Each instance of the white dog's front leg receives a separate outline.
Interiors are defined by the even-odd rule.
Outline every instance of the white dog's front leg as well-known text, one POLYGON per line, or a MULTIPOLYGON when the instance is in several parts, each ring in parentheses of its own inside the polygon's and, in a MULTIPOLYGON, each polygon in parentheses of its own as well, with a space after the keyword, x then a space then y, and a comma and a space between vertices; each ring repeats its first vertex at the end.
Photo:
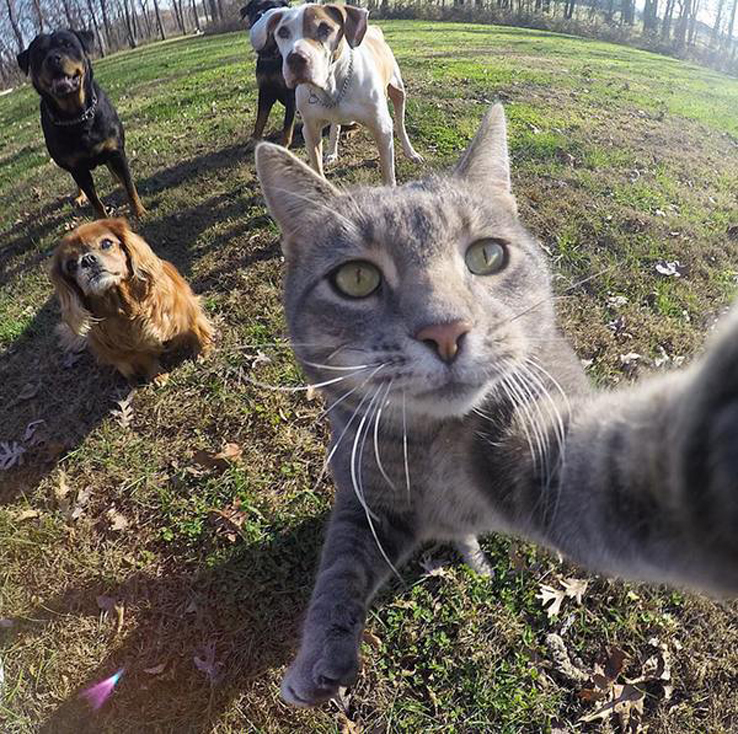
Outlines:
POLYGON ((338 145, 341 128, 339 124, 335 123, 331 125, 330 130, 329 142, 325 161, 325 165, 328 166, 332 165, 337 161, 338 155, 338 145))
POLYGON ((380 155, 380 165, 384 184, 392 186, 396 185, 394 158, 393 124, 388 112, 385 117, 383 114, 376 122, 370 126, 370 131, 377 145, 380 155))
POLYGON ((307 152, 309 157, 310 164, 318 174, 324 176, 322 153, 322 126, 318 121, 312 120, 305 120, 304 117, 303 131, 303 135, 307 152))

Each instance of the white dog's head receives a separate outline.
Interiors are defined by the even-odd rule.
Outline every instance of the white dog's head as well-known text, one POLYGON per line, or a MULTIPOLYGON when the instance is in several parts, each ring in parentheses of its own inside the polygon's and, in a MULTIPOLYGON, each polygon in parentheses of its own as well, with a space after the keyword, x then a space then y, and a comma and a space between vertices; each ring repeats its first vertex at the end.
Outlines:
POLYGON ((283 60, 283 76, 288 87, 293 88, 302 83, 312 84, 321 88, 326 88, 330 65, 342 55, 346 43, 353 48, 362 42, 368 26, 368 11, 359 7, 340 5, 323 5, 311 3, 292 8, 276 9, 267 12, 251 29, 251 43, 258 52, 273 34, 283 60))

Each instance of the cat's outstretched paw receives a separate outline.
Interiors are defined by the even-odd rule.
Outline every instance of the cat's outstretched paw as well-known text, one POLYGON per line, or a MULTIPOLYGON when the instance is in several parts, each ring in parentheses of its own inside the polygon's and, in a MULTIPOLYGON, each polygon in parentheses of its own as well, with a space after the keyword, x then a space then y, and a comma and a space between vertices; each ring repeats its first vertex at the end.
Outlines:
POLYGON ((455 542, 455 547, 462 557, 465 563, 474 571, 479 574, 490 578, 494 575, 494 571, 485 554, 481 548, 476 537, 472 535, 455 542))
POLYGON ((356 678, 359 667, 358 648, 354 635, 340 634, 342 635, 324 641, 320 648, 313 651, 300 652, 297 658, 288 670, 281 684, 281 697, 289 704, 299 707, 307 707, 316 705, 326 701, 337 695, 339 688, 351 685, 356 678))

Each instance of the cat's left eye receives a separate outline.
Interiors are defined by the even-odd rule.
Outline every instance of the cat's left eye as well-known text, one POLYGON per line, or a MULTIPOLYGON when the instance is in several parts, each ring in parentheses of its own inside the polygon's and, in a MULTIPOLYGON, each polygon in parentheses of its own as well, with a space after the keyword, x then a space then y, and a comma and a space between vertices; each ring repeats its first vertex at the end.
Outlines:
POLYGON ((332 282, 339 292, 346 296, 353 298, 364 298, 375 292, 381 283, 381 273, 378 268, 369 262, 356 260, 346 263, 339 267, 332 275, 332 282))
POLYGON ((467 250, 465 256, 465 261, 468 268, 474 275, 489 275, 501 271, 505 264, 505 247, 498 240, 492 239, 484 239, 474 242, 467 250))

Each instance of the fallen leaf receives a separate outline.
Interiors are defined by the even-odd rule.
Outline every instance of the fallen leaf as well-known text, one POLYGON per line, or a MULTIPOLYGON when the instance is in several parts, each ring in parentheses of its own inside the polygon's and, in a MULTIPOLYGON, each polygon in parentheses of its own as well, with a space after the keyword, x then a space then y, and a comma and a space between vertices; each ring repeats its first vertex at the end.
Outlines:
POLYGON ((604 669, 604 674, 608 679, 610 681, 615 681, 622 671, 625 661, 627 657, 624 651, 618 648, 612 648, 604 669))
POLYGON ((339 711, 338 718, 339 728, 340 734, 359 734, 362 732, 362 728, 356 723, 349 719, 345 713, 339 711))
POLYGON ((210 681, 211 685, 216 684, 219 679, 223 663, 216 661, 215 656, 215 644, 211 641, 197 651, 193 657, 193 662, 198 670, 206 674, 210 681))
POLYGON ((381 649, 382 645, 381 639, 375 634, 368 629, 365 628, 363 632, 363 640, 376 650, 381 649))
POLYGON ((158 675, 162 673, 166 667, 166 661, 155 666, 148 668, 144 668, 142 671, 150 675, 158 675))
POLYGON ((193 456, 194 462, 207 470, 212 470, 225 471, 231 464, 240 460, 243 452, 242 448, 236 443, 226 443, 221 451, 215 453, 201 449, 197 450, 193 456))
POLYGON ((29 423, 27 426, 22 440, 26 443, 31 442, 31 445, 35 445, 38 441, 36 434, 41 425, 45 424, 47 422, 43 419, 39 419, 29 423), (36 441, 32 441, 35 437, 36 441))
POLYGON ((587 580, 571 578, 567 578, 562 581, 561 582, 567 597, 573 598, 577 604, 582 604, 582 598, 587 588, 589 583, 587 580))
MULTIPOLYGON (((656 273, 668 277, 681 277, 683 267, 677 259, 676 261, 659 261, 655 266, 656 273)), ((679 234, 677 231, 676 233, 670 233, 674 236, 679 234)))
POLYGON ((36 396, 39 391, 40 387, 40 383, 34 383, 28 382, 23 388, 16 398, 16 402, 20 402, 31 399, 36 396))
POLYGON ((546 635, 545 642, 547 648, 550 654, 554 670, 570 680, 581 683, 586 682, 590 678, 589 674, 576 666, 571 660, 563 638, 559 635, 551 633, 546 635))
POLYGON ((540 587, 540 593, 535 597, 541 600, 543 608, 545 609, 549 618, 550 619, 559 614, 563 602, 566 595, 565 591, 561 589, 557 589, 548 585, 542 584, 540 587))
POLYGON ((13 441, 10 442, 4 441, 0 443, 0 471, 5 471, 23 464, 23 455, 27 450, 17 442, 13 441))
POLYGON ((31 509, 27 509, 22 511, 16 516, 17 521, 21 522, 25 520, 34 519, 40 516, 39 511, 31 509))
POLYGON ((116 510, 115 507, 112 507, 107 510, 105 514, 109 521, 111 530, 116 531, 120 531, 124 530, 128 527, 129 523, 126 517, 116 510))
POLYGON ((132 390, 123 398, 116 401, 117 408, 113 408, 110 412, 117 422, 119 426, 125 429, 130 429, 134 417, 133 404, 134 391, 132 390))

